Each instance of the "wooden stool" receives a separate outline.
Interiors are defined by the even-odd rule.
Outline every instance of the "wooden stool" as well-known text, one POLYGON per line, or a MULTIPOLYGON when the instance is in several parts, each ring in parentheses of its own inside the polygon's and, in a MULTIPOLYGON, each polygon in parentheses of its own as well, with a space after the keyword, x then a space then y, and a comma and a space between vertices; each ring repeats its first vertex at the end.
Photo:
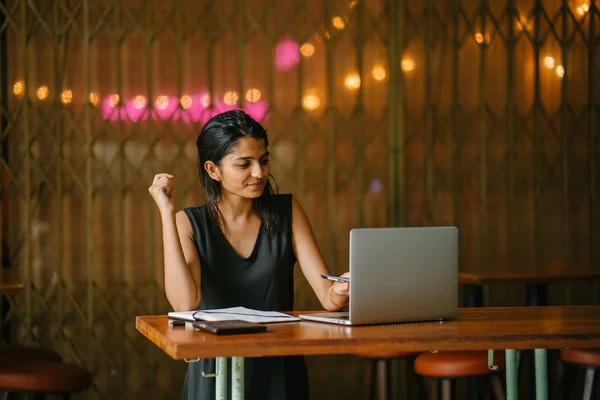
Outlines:
MULTIPOLYGON (((454 385, 455 378, 472 377, 480 377, 489 375, 504 369, 505 363, 504 351, 494 351, 494 364, 499 368, 496 370, 490 370, 488 364, 488 355, 487 351, 446 351, 437 353, 425 353, 421 354, 415 359, 414 366, 415 372, 421 376, 428 377, 437 378, 441 380, 440 388, 442 393, 442 399, 449 400, 453 397, 454 385)), ((478 383, 483 394, 489 395, 492 389, 488 383, 478 378, 478 383)), ((502 399, 504 398, 503 390, 502 386, 496 377, 494 392, 497 398, 502 399)))
POLYGON ((376 397, 381 400, 382 400, 391 398, 390 383, 390 374, 391 360, 413 356, 417 353, 410 352, 367 352, 363 353, 356 353, 355 356, 364 359, 371 360, 371 366, 370 395, 372 399, 376 397))
POLYGON ((595 375, 596 369, 600 369, 600 349, 568 349, 561 352, 560 360, 563 362, 564 369, 558 393, 558 399, 568 398, 572 391, 572 387, 576 377, 578 367, 584 367, 586 372, 583 393, 583 400, 591 400, 594 392, 595 375))
POLYGON ((11 345, 11 346, 0 347, 0 360, 5 359, 28 361, 48 361, 61 362, 62 360, 61 356, 54 351, 45 349, 28 346, 11 345))
POLYGON ((33 397, 37 395, 50 394, 58 395, 64 400, 69 399, 71 393, 79 392, 86 389, 91 385, 92 379, 91 374, 85 369, 77 365, 60 362, 44 361, 28 361, 9 359, 0 359, 0 391, 7 392, 24 392, 33 397))

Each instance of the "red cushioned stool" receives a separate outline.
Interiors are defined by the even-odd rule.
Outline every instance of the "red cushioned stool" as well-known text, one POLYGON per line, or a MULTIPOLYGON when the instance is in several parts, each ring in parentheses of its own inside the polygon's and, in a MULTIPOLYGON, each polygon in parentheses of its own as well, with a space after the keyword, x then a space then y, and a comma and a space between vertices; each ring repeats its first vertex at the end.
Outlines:
POLYGON ((23 392, 32 398, 38 395, 43 395, 50 394, 57 395, 64 400, 69 399, 70 394, 79 392, 88 388, 91 384, 92 378, 89 372, 85 369, 79 366, 72 364, 60 362, 46 361, 30 361, 10 359, 0 359, 0 392, 23 392))
POLYGON ((413 352, 391 352, 370 352, 356 353, 355 356, 364 359, 370 360, 371 362, 370 397, 382 400, 391 398, 391 394, 390 387, 391 387, 390 376, 391 360, 415 356, 417 354, 413 352))
POLYGON ((587 400, 600 398, 600 393, 593 397, 594 393, 595 379, 596 370, 600 369, 600 349, 569 349, 561 351, 560 361, 561 360, 564 368, 558 392, 558 399, 568 399, 573 391, 572 387, 579 369, 585 368, 585 378, 582 399, 587 400))
POLYGON ((498 368, 495 370, 490 369, 488 365, 488 351, 447 351, 435 353, 425 353, 421 354, 415 359, 414 366, 415 372, 419 375, 426 377, 436 378, 440 380, 440 384, 437 389, 442 391, 442 399, 449 400, 453 397, 454 385, 454 381, 459 378, 474 377, 478 377, 477 382, 481 392, 488 397, 492 390, 492 384, 494 387, 494 393, 498 399, 504 399, 504 391, 496 373, 505 369, 505 356, 503 351, 494 351, 494 363, 498 368), (496 378, 490 382, 489 378, 496 378))

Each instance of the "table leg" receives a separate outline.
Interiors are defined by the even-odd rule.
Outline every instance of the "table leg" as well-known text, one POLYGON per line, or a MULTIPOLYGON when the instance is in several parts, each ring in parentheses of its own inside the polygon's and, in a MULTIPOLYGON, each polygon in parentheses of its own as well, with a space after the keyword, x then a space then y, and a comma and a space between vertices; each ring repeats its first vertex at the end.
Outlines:
POLYGON ((217 400, 227 400, 227 358, 222 357, 218 357, 216 360, 216 388, 215 392, 217 400))
POLYGON ((536 387, 536 400, 548 400, 547 364, 547 349, 535 349, 535 365, 536 387))
MULTIPOLYGON (((466 307, 483 307, 483 287, 480 285, 464 284, 465 292, 465 299, 466 307)), ((468 377, 468 400, 474 400, 478 399, 479 395, 477 381, 475 377, 468 377)))
POLYGON ((507 400, 518 400, 518 391, 517 368, 517 357, 515 349, 505 349, 506 365, 506 395, 507 400))
POLYGON ((244 400, 244 357, 232 357, 232 379, 231 383, 232 387, 232 400, 244 400))

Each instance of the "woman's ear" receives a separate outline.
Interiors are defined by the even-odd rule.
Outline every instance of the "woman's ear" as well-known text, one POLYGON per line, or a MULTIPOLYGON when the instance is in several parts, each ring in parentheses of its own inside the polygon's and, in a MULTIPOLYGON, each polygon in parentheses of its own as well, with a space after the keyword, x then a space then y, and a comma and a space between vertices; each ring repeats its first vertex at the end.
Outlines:
POLYGON ((220 182, 221 180, 219 169, 217 167, 212 161, 206 161, 204 164, 204 168, 212 179, 216 181, 220 182))

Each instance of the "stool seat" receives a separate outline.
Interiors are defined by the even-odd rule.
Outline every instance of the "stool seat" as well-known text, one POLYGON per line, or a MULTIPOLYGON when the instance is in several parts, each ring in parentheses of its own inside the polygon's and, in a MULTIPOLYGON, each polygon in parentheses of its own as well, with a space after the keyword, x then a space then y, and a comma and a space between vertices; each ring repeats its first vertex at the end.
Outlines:
POLYGON ((52 393, 73 393, 82 391, 86 389, 91 385, 92 379, 91 374, 85 369, 77 365, 59 362, 41 361, 27 361, 2 359, 0 362, 0 389, 4 389, 10 391, 18 391, 52 393))
POLYGON ((387 351, 381 351, 377 352, 367 352, 355 353, 354 355, 359 358, 377 360, 387 359, 402 358, 411 356, 417 354, 413 352, 387 351))
POLYGON ((561 352, 561 361, 576 364, 590 366, 600 368, 600 349, 566 349, 561 352))
MULTIPOLYGON (((416 373, 423 376, 442 378, 453 378, 483 375, 496 372, 488 368, 488 355, 487 351, 446 351, 437 353, 425 353, 421 354, 415 359, 414 368, 416 373)), ((505 364, 504 351, 494 351, 494 364, 498 366, 498 370, 504 369, 505 364)))
POLYGON ((28 361, 51 361, 58 362, 62 361, 61 356, 55 352, 51 350, 27 346, 12 345, 10 346, 0 347, 0 360, 5 359, 28 361))

